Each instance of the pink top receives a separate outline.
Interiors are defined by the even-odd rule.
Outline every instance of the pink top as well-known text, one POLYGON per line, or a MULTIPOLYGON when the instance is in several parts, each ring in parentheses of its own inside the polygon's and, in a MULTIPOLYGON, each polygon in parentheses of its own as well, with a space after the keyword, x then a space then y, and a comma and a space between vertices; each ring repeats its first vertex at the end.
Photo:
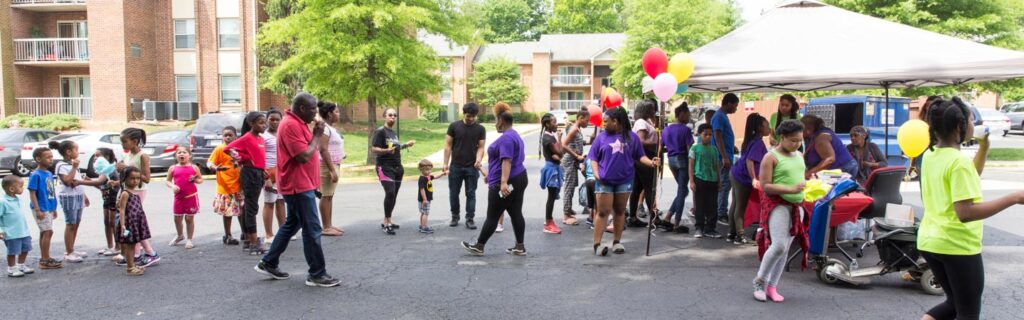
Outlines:
POLYGON ((281 195, 293 195, 314 190, 320 187, 320 165, 319 152, 314 152, 310 160, 305 163, 298 162, 295 157, 305 151, 313 138, 312 132, 307 124, 290 111, 285 111, 285 115, 279 126, 278 133, 278 187, 281 195))
POLYGON ((197 193, 197 187, 193 180, 198 174, 193 166, 183 166, 175 165, 175 166, 171 175, 172 182, 179 188, 179 192, 175 196, 176 199, 184 199, 197 193))

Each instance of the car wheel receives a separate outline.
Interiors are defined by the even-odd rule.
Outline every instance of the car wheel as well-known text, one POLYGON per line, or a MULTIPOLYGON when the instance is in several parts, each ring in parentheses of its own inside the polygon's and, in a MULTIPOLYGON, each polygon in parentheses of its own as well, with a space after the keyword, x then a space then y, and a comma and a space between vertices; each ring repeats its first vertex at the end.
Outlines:
POLYGON ((19 177, 26 177, 31 173, 32 169, 26 166, 20 161, 14 161, 16 162, 15 169, 11 172, 15 175, 19 177))

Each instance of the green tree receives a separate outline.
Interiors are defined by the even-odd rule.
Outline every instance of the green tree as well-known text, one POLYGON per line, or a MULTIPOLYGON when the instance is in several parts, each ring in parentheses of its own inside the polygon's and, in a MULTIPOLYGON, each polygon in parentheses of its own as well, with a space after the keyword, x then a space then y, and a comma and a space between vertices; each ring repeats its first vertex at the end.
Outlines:
POLYGON ((548 30, 552 33, 614 33, 626 31, 621 14, 625 6, 623 0, 555 0, 553 13, 548 25, 548 30))
MULTIPOLYGON (((329 100, 343 105, 366 101, 368 106, 368 130, 376 127, 376 109, 378 105, 396 106, 405 99, 427 106, 429 94, 441 91, 442 80, 437 72, 443 64, 431 48, 418 40, 417 32, 425 32, 444 36, 458 43, 464 43, 469 39, 470 27, 451 0, 407 0, 400 2, 383 2, 320 0, 302 0, 302 6, 286 17, 268 22, 261 27, 258 43, 259 48, 288 46, 291 54, 268 69, 268 80, 263 87, 271 87, 288 83, 290 77, 297 74, 301 75, 303 89, 324 100, 329 100)), ((367 163, 374 161, 372 152, 368 152, 367 163)))
POLYGON ((491 43, 504 43, 518 41, 537 40, 545 31, 549 10, 549 0, 467 0, 461 8, 473 19, 484 40, 491 43))
MULTIPOLYGON (((302 85, 302 77, 299 69, 287 74, 283 74, 279 75, 281 81, 271 81, 272 68, 261 68, 258 75, 260 82, 264 88, 270 90, 276 94, 288 97, 301 89, 302 85)), ((271 66, 278 65, 293 54, 291 48, 287 43, 289 42, 283 42, 282 44, 274 46, 258 46, 256 51, 258 59, 262 64, 271 66)), ((290 15, 299 8, 298 0, 263 0, 263 6, 268 16, 268 22, 284 18, 290 15)))
POLYGON ((628 40, 625 47, 617 56, 617 63, 613 66, 612 85, 626 96, 634 99, 642 97, 641 88, 642 78, 646 75, 642 68, 641 62, 644 52, 650 47, 660 47, 670 56, 678 52, 691 51, 724 35, 734 29, 739 18, 732 4, 716 0, 632 0, 626 2, 625 10, 628 40))
POLYGON ((512 105, 521 104, 528 96, 527 88, 521 83, 519 66, 510 60, 502 58, 495 58, 474 65, 474 72, 468 80, 469 92, 473 100, 486 107, 492 106, 498 102, 505 102, 512 105))
MULTIPOLYGON (((951 36, 1009 49, 1020 50, 1024 49, 1024 2, 1017 0, 824 0, 830 4, 856 12, 951 36)), ((896 91, 901 95, 914 96, 936 94, 945 94, 949 95, 978 88, 1005 94, 1012 97, 1024 97, 1024 81, 1019 80, 1001 81, 951 87, 919 88, 896 91)), ((921 48, 925 50, 938 48, 921 48)))

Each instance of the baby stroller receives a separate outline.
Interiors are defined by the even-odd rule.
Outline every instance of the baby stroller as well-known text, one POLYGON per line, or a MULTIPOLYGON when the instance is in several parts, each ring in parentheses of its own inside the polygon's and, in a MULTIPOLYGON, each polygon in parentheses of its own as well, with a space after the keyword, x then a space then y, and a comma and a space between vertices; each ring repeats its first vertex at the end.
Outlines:
POLYGON ((883 218, 873 218, 871 235, 865 240, 838 241, 836 247, 848 263, 828 256, 829 226, 833 202, 840 197, 858 189, 859 185, 851 180, 843 180, 832 189, 827 196, 815 204, 809 232, 810 245, 809 252, 813 266, 822 282, 833 284, 840 282, 856 285, 868 284, 871 277, 896 272, 905 272, 904 279, 918 281, 925 292, 934 295, 943 295, 942 288, 936 280, 933 273, 920 255, 916 247, 916 239, 917 223, 908 226, 883 218), (875 266, 860 268, 857 258, 862 258, 864 249, 873 245, 878 248, 879 261, 875 266), (842 246, 854 244, 857 249, 854 257, 842 246))

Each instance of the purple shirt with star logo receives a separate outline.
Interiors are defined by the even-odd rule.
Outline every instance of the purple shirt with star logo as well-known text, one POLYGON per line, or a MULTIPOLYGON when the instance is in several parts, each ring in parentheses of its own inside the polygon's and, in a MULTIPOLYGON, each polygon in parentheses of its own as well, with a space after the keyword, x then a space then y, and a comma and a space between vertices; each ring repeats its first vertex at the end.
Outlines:
POLYGON ((609 134, 602 131, 595 139, 589 153, 588 158, 598 161, 598 174, 602 183, 616 185, 632 182, 634 178, 634 163, 644 157, 644 154, 639 137, 634 132, 629 132, 630 136, 630 140, 628 144, 623 140, 621 134, 609 134))

